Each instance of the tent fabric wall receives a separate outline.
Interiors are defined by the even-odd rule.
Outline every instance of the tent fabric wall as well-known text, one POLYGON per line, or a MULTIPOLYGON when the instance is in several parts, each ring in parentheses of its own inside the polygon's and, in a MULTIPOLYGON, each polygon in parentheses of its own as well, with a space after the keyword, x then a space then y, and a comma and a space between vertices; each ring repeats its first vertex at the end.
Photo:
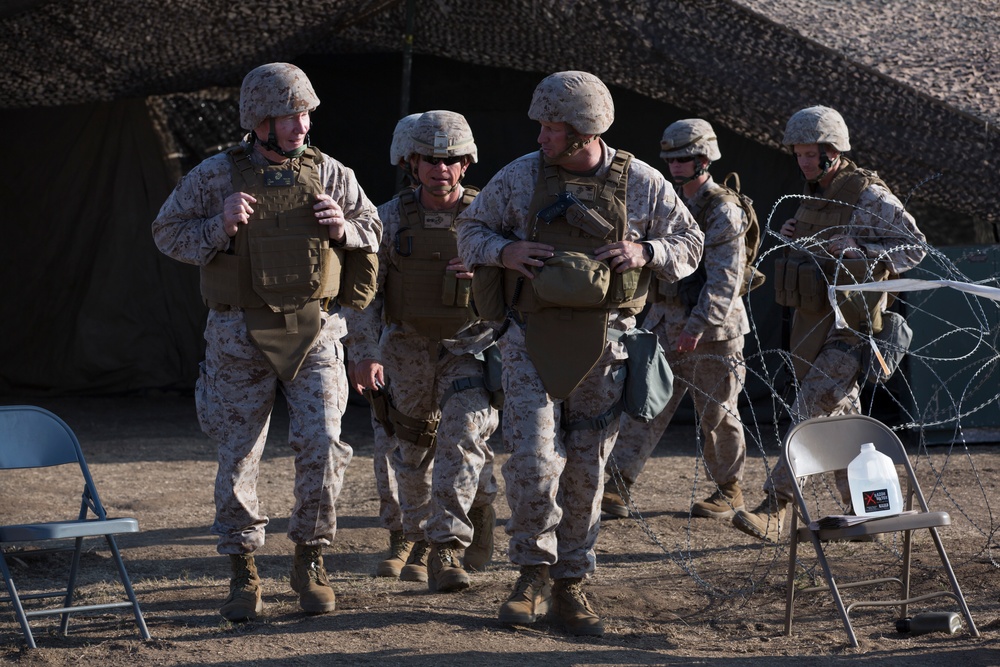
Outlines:
POLYGON ((201 354, 199 339, 190 337, 191 330, 200 330, 204 309, 189 296, 197 291, 197 269, 168 260, 154 248, 149 225, 173 185, 143 99, 64 107, 11 110, 2 113, 6 149, 18 166, 0 180, 5 254, 0 269, 5 298, 0 301, 0 391, 20 393, 113 393, 190 385, 201 354))

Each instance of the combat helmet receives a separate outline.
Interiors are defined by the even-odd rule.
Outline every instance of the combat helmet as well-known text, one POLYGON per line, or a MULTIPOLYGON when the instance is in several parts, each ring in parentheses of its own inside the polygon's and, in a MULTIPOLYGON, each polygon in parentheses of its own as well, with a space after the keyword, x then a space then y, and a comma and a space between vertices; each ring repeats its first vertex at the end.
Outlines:
POLYGON ((704 156, 711 162, 717 161, 721 156, 716 135, 710 123, 704 120, 695 118, 676 121, 670 125, 664 130, 660 144, 661 148, 660 157, 665 158, 696 156, 704 156))
POLYGON ((839 152, 846 152, 850 150, 849 134, 847 126, 841 114, 832 108, 821 106, 813 106, 797 111, 787 122, 782 143, 786 146, 790 146, 798 144, 828 144, 839 152))
POLYGON ((471 128, 463 115, 447 110, 426 111, 414 122, 411 132, 411 153, 433 157, 443 158, 469 155, 473 163, 478 162, 478 151, 471 128))
POLYGON ((247 74, 242 83, 240 94, 240 122, 242 128, 251 132, 266 119, 312 111, 318 107, 320 102, 306 74, 299 68, 292 64, 279 62, 259 66, 247 74))
POLYGON ((390 162, 393 166, 397 166, 406 170, 407 161, 409 157, 413 152, 412 136, 411 135, 413 127, 417 120, 423 114, 419 113, 414 113, 400 119, 397 123, 393 132, 393 136, 390 148, 390 162))
POLYGON ((530 119, 541 122, 564 122, 571 126, 577 133, 587 135, 600 135, 607 131, 614 121, 614 103, 609 90, 601 80, 592 74, 581 71, 564 71, 549 75, 538 84, 534 92, 528 114, 530 119))

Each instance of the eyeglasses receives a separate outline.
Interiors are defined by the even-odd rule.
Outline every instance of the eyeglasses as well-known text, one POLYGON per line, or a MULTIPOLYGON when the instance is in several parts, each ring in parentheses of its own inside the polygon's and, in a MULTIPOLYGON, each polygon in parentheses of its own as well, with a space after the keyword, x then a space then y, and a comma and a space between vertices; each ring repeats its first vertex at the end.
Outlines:
POLYGON ((683 157, 670 157, 664 159, 667 164, 679 163, 686 164, 694 161, 694 156, 685 156, 683 157))
POLYGON ((442 162, 446 165, 451 166, 460 163, 465 156, 453 156, 445 158, 434 157, 434 156, 421 155, 421 160, 433 166, 435 166, 442 162))

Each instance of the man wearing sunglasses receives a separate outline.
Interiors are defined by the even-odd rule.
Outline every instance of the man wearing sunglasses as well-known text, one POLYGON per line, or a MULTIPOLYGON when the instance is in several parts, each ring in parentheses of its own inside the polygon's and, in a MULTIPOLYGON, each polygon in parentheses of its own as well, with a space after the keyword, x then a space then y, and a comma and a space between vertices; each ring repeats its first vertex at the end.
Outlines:
POLYGON ((520 567, 520 576, 498 614, 502 623, 531 624, 549 612, 553 621, 573 635, 603 635, 603 623, 583 593, 581 582, 595 571, 604 463, 616 440, 625 378, 625 347, 611 336, 634 327, 635 315, 642 309, 651 273, 672 282, 694 272, 700 258, 703 236, 688 211, 659 172, 629 154, 609 147, 600 137, 613 124, 614 107, 610 92, 601 80, 588 72, 568 71, 551 74, 537 85, 527 115, 539 123, 539 150, 517 159, 498 172, 458 221, 459 250, 465 265, 476 270, 475 305, 484 318, 504 321, 499 330, 505 395, 503 418, 504 441, 511 454, 503 469, 511 517, 507 525, 510 559, 520 567))
POLYGON ((658 291, 663 298, 653 301, 642 326, 657 333, 674 374, 674 392, 664 411, 647 424, 623 415, 618 443, 608 466, 608 479, 601 509, 610 516, 625 517, 629 512, 626 501, 630 489, 665 431, 682 398, 690 390, 703 437, 704 461, 713 490, 708 498, 693 503, 690 512, 694 516, 728 520, 745 507, 740 487, 745 459, 745 440, 737 402, 746 377, 743 356, 744 335, 749 332, 749 322, 740 292, 747 251, 745 241, 750 222, 732 191, 716 183, 708 171, 712 162, 722 158, 713 126, 703 119, 684 119, 669 125, 662 135, 660 155, 668 165, 670 176, 705 235, 704 255, 697 272, 675 283, 658 282, 658 291))
POLYGON ((470 126, 461 114, 441 110, 422 113, 411 128, 409 164, 418 184, 414 191, 404 191, 378 209, 385 228, 379 253, 380 296, 371 307, 350 317, 348 345, 356 364, 355 379, 376 395, 374 405, 384 431, 392 437, 391 447, 408 558, 398 574, 401 580, 425 582, 432 593, 463 590, 471 584, 466 570, 482 571, 492 557, 495 516, 492 503, 498 488, 493 473, 493 452, 487 441, 498 425, 498 414, 484 380, 484 351, 493 345, 493 329, 478 320, 470 305, 472 273, 458 256, 455 229, 456 216, 469 205, 478 190, 461 184, 468 167, 477 161, 478 152, 470 126))

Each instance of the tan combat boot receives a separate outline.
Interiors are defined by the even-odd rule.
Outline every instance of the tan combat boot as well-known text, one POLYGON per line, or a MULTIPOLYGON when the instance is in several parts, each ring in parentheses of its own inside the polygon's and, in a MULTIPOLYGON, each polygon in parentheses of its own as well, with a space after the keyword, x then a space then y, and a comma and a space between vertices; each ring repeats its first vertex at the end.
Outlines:
POLYGON ((696 502, 692 505, 691 514, 695 516, 718 519, 731 519, 737 512, 745 510, 743 494, 738 482, 734 481, 720 486, 711 496, 704 500, 696 502))
POLYGON ((552 606, 548 616, 555 622, 560 625, 570 634, 580 636, 602 636, 604 632, 603 623, 591 607, 582 589, 582 579, 578 578, 555 579, 552 591, 552 606))
POLYGON ((405 535, 402 530, 390 532, 390 540, 389 557, 378 564, 375 576, 382 577, 398 578, 403 567, 408 559, 414 543, 406 539, 405 535))
POLYGON ((787 501, 778 498, 771 492, 753 512, 739 511, 733 516, 732 523, 738 530, 757 538, 768 541, 776 542, 780 536, 784 523, 787 501))
POLYGON ((521 567, 521 573, 508 599, 501 607, 499 613, 499 619, 502 623, 515 624, 530 624, 542 617, 548 612, 551 604, 551 587, 549 579, 549 565, 526 565, 521 567))
POLYGON ((616 482, 613 477, 606 482, 602 500, 601 509, 603 513, 615 518, 624 518, 629 516, 629 509, 626 501, 629 497, 629 491, 632 483, 622 478, 616 482), (619 483, 621 486, 621 493, 619 490, 619 483))
POLYGON ((254 621, 263 610, 261 582, 252 555, 234 554, 230 556, 232 572, 229 595, 220 609, 221 615, 227 620, 234 622, 254 621))
POLYGON ((442 544, 433 543, 430 547, 427 560, 427 580, 429 592, 454 592, 468 588, 470 584, 468 575, 462 566, 461 556, 462 548, 456 540, 442 544))
POLYGON ((309 613, 321 613, 330 612, 335 609, 335 595, 329 581, 323 562, 321 545, 302 545, 296 544, 295 552, 290 579, 292 589, 298 593, 300 598, 300 608, 309 613))
POLYGON ((401 570, 399 578, 403 581, 416 582, 427 582, 428 545, 426 541, 421 540, 414 543, 406 563, 401 570))
POLYGON ((466 569, 477 572, 484 571, 492 559, 494 547, 494 530, 496 519, 496 514, 492 504, 483 506, 470 508, 468 516, 474 530, 471 546, 465 549, 464 562, 466 569))

